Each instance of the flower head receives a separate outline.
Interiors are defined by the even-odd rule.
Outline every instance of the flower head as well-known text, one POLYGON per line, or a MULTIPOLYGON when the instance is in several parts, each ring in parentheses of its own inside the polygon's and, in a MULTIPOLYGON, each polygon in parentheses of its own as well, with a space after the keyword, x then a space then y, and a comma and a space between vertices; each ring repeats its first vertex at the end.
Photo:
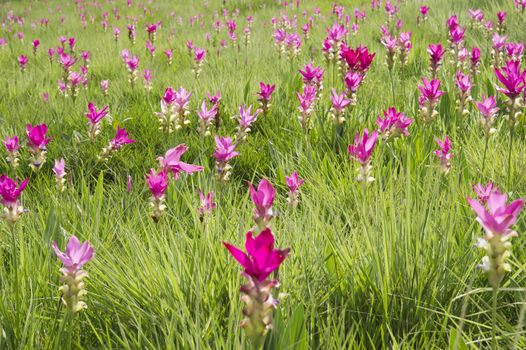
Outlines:
POLYGON ((5 148, 8 153, 14 153, 18 151, 20 148, 18 135, 17 137, 16 135, 12 137, 6 137, 4 141, 3 140, 3 144, 5 148))
POLYGON ((249 231, 246 235, 246 239, 245 248, 247 253, 228 243, 224 242, 223 243, 230 253, 241 265, 244 269, 244 273, 258 281, 264 281, 270 274, 276 270, 290 253, 290 249, 279 250, 274 248, 274 236, 270 228, 266 228, 254 239, 253 232, 249 231))
POLYGON ((348 153, 362 165, 369 163, 372 152, 376 144, 378 136, 378 132, 376 131, 369 133, 368 128, 364 129, 362 136, 358 131, 355 135, 355 141, 353 145, 348 145, 348 153))
POLYGON ((294 193, 298 191, 299 189, 303 184, 305 180, 303 179, 300 180, 297 171, 295 171, 289 176, 285 176, 286 184, 290 192, 294 193))
POLYGON ((272 206, 275 196, 275 190, 271 183, 263 177, 258 186, 256 191, 251 183, 249 183, 250 195, 253 202, 255 206, 255 218, 256 222, 259 220, 267 220, 271 219, 273 215, 272 206))
POLYGON ((110 141, 112 148, 117 150, 119 149, 126 144, 130 144, 136 142, 135 140, 129 138, 129 135, 125 128, 120 128, 118 125, 115 137, 110 141))
POLYGON ((441 44, 430 44, 427 49, 428 54, 429 52, 431 63, 435 65, 439 65, 440 64, 445 53, 446 52, 441 44))
POLYGON ((390 107, 388 110, 383 112, 384 118, 378 117, 377 122, 379 128, 379 132, 384 136, 384 139, 394 138, 401 135, 405 136, 409 136, 408 126, 414 121, 401 112, 397 112, 394 107, 390 107))
POLYGON ((146 181, 149 189, 152 195, 155 199, 159 199, 163 197, 169 184, 168 177, 166 171, 162 170, 158 172, 153 169, 150 169, 150 173, 146 175, 146 181))
POLYGON ((201 189, 200 191, 199 189, 199 194, 201 206, 198 209, 200 215, 203 216, 206 214, 210 214, 216 207, 217 205, 214 201, 214 192, 210 192, 205 195, 204 194, 201 189))
POLYGON ((427 102, 433 105, 437 103, 439 99, 444 93, 444 91, 440 90, 440 80, 434 79, 430 81, 425 78, 422 78, 423 85, 419 85, 418 88, 421 93, 419 101, 421 105, 427 102))
POLYGON ((440 148, 439 150, 435 150, 434 152, 441 162, 441 166, 444 173, 448 173, 451 167, 451 163, 450 161, 454 154, 450 153, 451 147, 451 142, 448 136, 446 134, 444 141, 437 139, 435 140, 438 145, 440 148))
POLYGON ((31 148, 36 149, 45 150, 47 145, 51 139, 46 137, 47 130, 48 128, 46 124, 39 124, 34 126, 29 123, 26 127, 26 135, 28 139, 28 144, 31 148))
POLYGON ((20 195, 25 188, 28 182, 28 179, 26 179, 20 184, 15 180, 12 179, 5 175, 0 175, 0 195, 2 198, 2 204, 5 206, 12 206, 16 204, 19 200, 20 195))
POLYGON ((213 156, 219 162, 226 162, 235 157, 239 155, 239 152, 235 151, 237 144, 233 144, 231 137, 220 137, 215 134, 214 138, 216 146, 213 156))
POLYGON ((258 97, 259 100, 269 102, 275 89, 275 85, 267 84, 263 83, 265 82, 260 82, 260 91, 256 94, 260 97, 258 97))
POLYGON ((495 68, 495 73, 498 79, 504 86, 504 88, 498 87, 497 86, 497 90, 507 96, 512 100, 519 96, 525 87, 526 81, 526 70, 521 71, 520 61, 506 61, 506 66, 500 68, 495 68))
POLYGON ((60 160, 55 160, 54 166, 52 170, 56 177, 58 178, 62 178, 66 175, 65 168, 65 161, 62 157, 60 160))
POLYGON ((499 109, 496 105, 496 99, 494 96, 490 96, 486 98, 485 98, 480 102, 476 102, 476 106, 480 113, 486 118, 492 118, 496 115, 499 110, 499 109))
POLYGON ((477 215, 477 220, 485 230, 488 236, 491 237, 495 235, 516 235, 516 233, 509 228, 515 223, 524 205, 524 200, 518 199, 508 205, 507 204, 507 195, 496 191, 492 191, 487 198, 487 209, 480 203, 474 199, 468 198, 468 202, 477 215))
POLYGON ((90 124, 97 124, 104 118, 108 115, 109 111, 109 106, 105 106, 101 109, 99 110, 98 111, 96 106, 91 102, 89 102, 88 105, 88 114, 87 112, 85 116, 88 118, 90 124))
POLYGON ((490 194, 494 192, 494 191, 498 191, 498 188, 491 182, 489 182, 489 183, 485 185, 479 184, 473 186, 473 189, 479 200, 483 205, 486 204, 486 203, 489 198, 490 194))
POLYGON ((171 172, 177 180, 182 172, 189 174, 196 172, 202 171, 204 168, 201 166, 185 163, 180 160, 183 154, 187 152, 188 148, 185 144, 181 144, 168 150, 164 157, 158 157, 157 159, 159 162, 161 169, 171 172))
POLYGON ((85 241, 85 242, 81 244, 77 237, 73 235, 70 238, 66 246, 65 252, 60 251, 55 241, 53 241, 53 248, 58 258, 63 262, 65 269, 69 272, 74 272, 80 270, 82 266, 89 262, 93 258, 94 254, 94 250, 89 241, 85 241))

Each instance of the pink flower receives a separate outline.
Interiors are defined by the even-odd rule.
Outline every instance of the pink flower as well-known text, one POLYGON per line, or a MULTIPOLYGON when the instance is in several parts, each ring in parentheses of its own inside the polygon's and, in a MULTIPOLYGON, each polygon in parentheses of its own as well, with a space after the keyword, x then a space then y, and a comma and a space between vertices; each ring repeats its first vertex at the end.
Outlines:
POLYGON ((18 203, 20 196, 22 192, 25 188, 28 182, 28 179, 25 179, 22 183, 18 184, 18 182, 12 179, 5 175, 0 175, 0 195, 2 198, 2 204, 5 206, 14 206, 18 203))
POLYGON ((498 187, 497 189, 492 182, 487 183, 485 186, 481 184, 480 183, 472 187, 479 200, 483 205, 486 204, 486 203, 489 198, 490 194, 496 191, 498 191, 498 187))
POLYGON ((435 155, 438 157, 441 162, 441 166, 444 173, 448 173, 451 167, 451 165, 450 161, 454 154, 450 153, 451 147, 451 142, 448 136, 446 134, 444 141, 439 140, 441 139, 437 139, 435 140, 438 145, 439 145, 440 149, 434 151, 435 155))
POLYGON ((201 48, 194 48, 194 60, 199 63, 200 63, 205 59, 206 55, 206 50, 201 48))
POLYGON ((394 53, 395 51, 398 47, 398 41, 396 37, 391 37, 388 32, 387 34, 383 35, 381 41, 382 45, 390 52, 394 53))
POLYGON ((65 53, 64 53, 60 55, 60 62, 61 64, 65 70, 69 70, 77 61, 77 59, 65 53))
POLYGON ((186 152, 187 152, 188 148, 185 144, 181 144, 173 148, 168 150, 164 157, 158 157, 157 159, 160 165, 160 168, 166 171, 170 171, 176 179, 179 179, 180 173, 184 172, 188 174, 193 174, 191 173, 202 171, 204 168, 201 166, 185 163, 180 160, 181 156, 186 152))
POLYGON ((362 82, 363 81, 363 77, 360 73, 356 72, 348 72, 345 77, 345 83, 346 87, 351 93, 355 93, 362 82))
POLYGON ((378 132, 374 131, 370 134, 369 134, 368 128, 364 129, 362 136, 358 131, 355 135, 354 144, 348 146, 348 153, 356 160, 361 164, 364 165, 368 164, 373 151, 377 141, 378 136, 378 132))
POLYGON ((48 128, 46 124, 42 124, 36 125, 27 124, 26 129, 26 135, 28 139, 28 144, 31 148, 36 149, 45 150, 47 145, 51 139, 46 137, 47 130, 48 128))
POLYGON ((207 105, 205 100, 203 100, 201 105, 201 109, 197 112, 199 118, 206 124, 206 123, 210 123, 215 117, 217 113, 217 105, 213 105, 212 108, 208 109, 207 105))
POLYGON ((445 55, 445 51, 443 48, 441 44, 430 44, 427 49, 427 53, 428 52, 430 56, 431 64, 437 66, 441 64, 444 53, 445 55))
MULTIPOLYGON (((192 96, 192 92, 188 92, 183 88, 185 87, 180 87, 180 88, 176 93, 175 91, 174 103, 176 107, 176 108, 179 112, 183 112, 188 109, 188 105, 191 97, 192 96)), ((166 96, 166 91, 165 94, 166 96)))
POLYGON ((239 106, 239 116, 238 120, 240 128, 244 130, 249 129, 254 122, 256 121, 258 116, 261 111, 258 109, 253 112, 255 113, 252 113, 252 108, 251 104, 248 108, 244 105, 239 106))
POLYGON ((468 202, 477 215, 477 220, 482 226, 490 238, 494 236, 494 235, 515 236, 516 232, 512 231, 510 228, 517 220, 519 214, 523 208, 525 202, 521 199, 517 199, 507 206, 507 195, 500 193, 497 191, 491 191, 487 200, 487 209, 480 203, 474 199, 468 198, 468 202))
POLYGON ((260 87, 260 90, 261 91, 257 92, 258 97, 259 95, 258 100, 263 101, 267 103, 270 102, 273 93, 275 89, 275 85, 266 84, 262 82, 259 83, 260 87))
POLYGON ((351 102, 351 100, 347 99, 345 93, 339 94, 337 92, 334 88, 331 91, 331 99, 332 107, 335 112, 343 113, 345 109, 351 102))
POLYGON ((466 74, 464 74, 460 71, 458 71, 457 70, 455 83, 459 90, 465 93, 469 94, 470 91, 472 87, 470 76, 466 74))
POLYGON ((8 153, 14 153, 18 151, 20 149, 19 140, 18 136, 15 136, 11 137, 6 137, 4 141, 3 140, 3 144, 5 148, 8 153))
POLYGON ((274 236, 270 228, 267 228, 255 238, 251 231, 246 233, 246 241, 245 246, 247 253, 228 243, 224 242, 223 243, 230 253, 241 265, 244 269, 244 273, 256 280, 262 282, 273 272, 278 269, 281 264, 290 253, 290 249, 279 250, 274 248, 274 236))
POLYGON ((343 60, 347 63, 349 70, 354 71, 358 71, 362 73, 367 72, 374 58, 375 53, 369 53, 367 46, 360 46, 355 49, 350 48, 343 43, 340 50, 340 55, 343 60))
POLYGON ((481 9, 475 9, 477 10, 469 9, 468 8, 468 12, 471 19, 480 23, 481 22, 482 22, 484 18, 484 14, 481 9))
POLYGON ((496 105, 496 99, 494 96, 490 96, 480 101, 482 102, 476 102, 476 106, 480 113, 486 118, 491 118, 495 117, 495 116, 499 110, 499 109, 496 105))
POLYGON ((499 11, 497 14, 498 21, 501 26, 504 22, 506 18, 507 13, 503 11, 499 11))
POLYGON ((286 184, 288 188, 291 193, 296 193, 303 184, 305 180, 303 179, 300 180, 297 171, 295 171, 289 176, 285 176, 286 184))
POLYGON ((459 23, 456 15, 452 15, 452 16, 448 18, 447 23, 450 32, 457 28, 459 25, 459 23))
POLYGON ((139 65, 139 57, 137 56, 132 56, 134 57, 129 58, 126 60, 126 64, 128 68, 129 71, 131 72, 136 71, 139 65))
POLYGON ((465 31, 466 29, 459 26, 455 27, 451 32, 450 30, 450 40, 453 44, 458 45, 464 40, 465 31))
POLYGON ((220 137, 215 134, 214 138, 216 145, 215 151, 213 155, 215 159, 219 162, 227 162, 233 158, 239 155, 239 152, 236 152, 235 149, 237 145, 233 143, 231 137, 220 137))
POLYGON ((109 106, 105 105, 102 109, 98 110, 96 106, 91 102, 89 102, 88 105, 88 112, 85 116, 89 119, 89 123, 93 124, 91 125, 99 124, 102 119, 106 117, 109 113, 109 106))
POLYGON ((35 51, 36 51, 36 50, 40 45, 40 41, 37 39, 36 39, 32 41, 32 45, 35 51))
POLYGON ((497 90, 507 96, 512 100, 519 96, 525 87, 526 81, 526 70, 521 71, 520 61, 507 61, 505 66, 501 68, 495 68, 495 73, 498 79, 504 86, 504 88, 498 87, 497 86, 497 90))
POLYGON ((434 105, 438 102, 440 97, 444 94, 444 91, 440 90, 440 81, 436 79, 433 79, 430 81, 425 78, 422 78, 423 85, 419 85, 418 88, 421 93, 419 100, 420 105, 422 106, 427 103, 434 105))
POLYGON ((409 136, 408 126, 413 122, 413 119, 408 118, 406 115, 401 112, 397 112, 394 107, 390 107, 388 110, 383 112, 384 118, 378 117, 377 122, 379 128, 379 132, 384 136, 384 139, 395 138, 401 135, 405 136, 405 137, 409 136))
POLYGON ((154 45, 153 44, 153 43, 148 40, 147 39, 145 46, 146 44, 146 48, 152 57, 156 56, 155 55, 155 50, 156 50, 154 45))
POLYGON ((423 17, 426 17, 428 13, 429 9, 429 7, 427 6, 421 6, 419 10, 423 17))
POLYGON ((200 216, 204 216, 206 214, 211 214, 212 210, 216 208, 217 204, 213 201, 214 196, 214 192, 210 192, 205 195, 207 196, 204 195, 201 189, 200 188, 199 193, 200 201, 201 205, 198 209, 200 216))
POLYGON ((261 221, 267 223, 273 216, 272 206, 275 196, 275 190, 270 182, 264 178, 260 182, 256 191, 251 183, 249 183, 250 194, 252 201, 256 207, 255 210, 254 218, 257 223, 261 221))
POLYGON ((507 35, 504 35, 500 36, 499 34, 495 33, 494 32, 492 39, 492 47, 497 51, 499 51, 505 46, 507 38, 508 38, 507 35))
POLYGON ((89 241, 85 241, 81 246, 81 244, 77 237, 73 235, 70 238, 67 244, 65 252, 61 252, 58 247, 55 241, 53 241, 53 248, 57 256, 63 263, 66 270, 71 273, 80 270, 82 266, 89 262, 93 258, 94 254, 94 250, 89 241))
POLYGON ((307 85, 317 85, 322 81, 324 73, 324 71, 321 67, 315 66, 314 67, 311 61, 310 63, 305 66, 303 70, 299 70, 300 73, 303 77, 303 82, 307 85))
POLYGON ((57 178, 62 178, 66 175, 65 168, 65 161, 62 157, 60 160, 55 160, 55 162, 54 166, 52 170, 57 178))
POLYGON ((18 62, 21 70, 24 71, 28 62, 28 58, 24 55, 20 55, 18 58, 18 62))
POLYGON ((220 103, 221 99, 221 92, 218 90, 216 94, 217 95, 213 95, 207 94, 210 103, 212 103, 214 105, 218 105, 220 103))
POLYGON ((125 129, 118 126, 117 129, 115 137, 110 141, 111 147, 116 150, 120 149, 120 148, 126 144, 130 144, 136 142, 135 140, 129 139, 129 137, 128 133, 125 129))
POLYGON ((341 41, 345 39, 345 35, 349 32, 348 31, 343 24, 334 23, 331 27, 327 29, 327 37, 333 44, 341 41))
POLYGON ((166 171, 162 170, 159 172, 157 172, 153 169, 151 169, 149 174, 146 175, 146 181, 150 191, 152 195, 155 199, 160 199, 164 197, 166 191, 169 184, 168 177, 166 171))

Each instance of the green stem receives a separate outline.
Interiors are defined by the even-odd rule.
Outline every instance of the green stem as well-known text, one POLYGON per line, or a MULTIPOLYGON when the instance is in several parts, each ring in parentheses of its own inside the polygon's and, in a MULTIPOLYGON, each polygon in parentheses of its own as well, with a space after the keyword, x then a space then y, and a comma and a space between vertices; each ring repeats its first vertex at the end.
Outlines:
POLYGON ((15 291, 15 304, 13 310, 15 317, 16 327, 13 327, 14 330, 19 325, 20 305, 20 297, 19 274, 19 267, 16 236, 15 224, 10 222, 10 228, 12 243, 12 266, 14 274, 14 282, 13 280, 15 291))
POLYGON ((481 180, 484 176, 484 173, 485 169, 486 159, 488 147, 489 141, 489 135, 486 136, 485 145, 483 159, 481 174, 481 180))
POLYGON ((498 346, 496 335, 497 321, 497 303, 498 291, 499 287, 497 286, 493 288, 492 303, 492 350, 497 350, 498 346))
POLYGON ((512 190, 511 189, 511 181, 512 165, 511 161, 514 137, 514 126, 511 126, 510 133, 510 140, 508 154, 508 164, 507 183, 508 191, 512 190))

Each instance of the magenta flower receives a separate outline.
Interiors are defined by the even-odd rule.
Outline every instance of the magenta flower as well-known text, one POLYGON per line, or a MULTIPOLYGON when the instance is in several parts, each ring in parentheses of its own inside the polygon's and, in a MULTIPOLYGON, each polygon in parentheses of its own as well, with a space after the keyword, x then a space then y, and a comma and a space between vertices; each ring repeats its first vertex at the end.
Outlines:
POLYGON ((109 113, 109 106, 105 105, 102 109, 98 110, 96 106, 92 102, 88 102, 88 113, 85 115, 88 120, 88 125, 90 129, 90 137, 95 137, 99 133, 100 129, 100 123, 109 113))
POLYGON ((12 179, 5 175, 0 175, 0 195, 2 198, 2 204, 7 207, 15 206, 19 201, 22 192, 27 185, 29 179, 25 179, 22 183, 18 184, 18 182, 12 179))
POLYGON ((428 11, 429 11, 429 7, 427 6, 421 6, 419 10, 422 15, 424 18, 427 17, 428 11))
POLYGON ((332 43, 334 45, 340 42, 345 39, 345 37, 348 32, 348 31, 343 24, 334 23, 331 27, 327 29, 327 37, 332 43))
POLYGON ((26 129, 26 135, 28 139, 28 144, 32 149, 36 149, 45 150, 47 145, 51 139, 46 137, 47 130, 48 128, 46 124, 39 124, 34 126, 30 124, 27 124, 26 129))
POLYGON ((200 188, 199 193, 200 201, 201 205, 198 209, 200 217, 202 217, 207 214, 211 214, 212 210, 216 208, 217 204, 213 201, 214 197, 214 192, 210 192, 205 195, 204 194, 200 188))
POLYGON ((421 93, 419 100, 420 106, 424 106, 426 104, 433 106, 435 106, 439 100, 439 99, 444 93, 444 91, 440 90, 440 80, 434 79, 430 81, 425 78, 422 78, 423 85, 419 85, 418 88, 421 93))
POLYGON ((276 191, 270 182, 264 178, 260 182, 256 191, 251 183, 249 183, 249 187, 251 199, 255 206, 254 219, 260 228, 263 228, 268 225, 273 216, 272 206, 275 196, 276 191))
POLYGON ((53 248, 58 258, 63 262, 65 269, 69 272, 74 272, 79 270, 88 262, 93 259, 94 254, 94 250, 89 241, 85 241, 85 242, 81 244, 77 237, 73 235, 70 238, 67 244, 65 252, 60 251, 55 241, 53 241, 53 248))
POLYGON ((450 153, 451 147, 451 142, 448 136, 446 134, 444 141, 442 141, 438 139, 435 140, 438 145, 439 145, 440 149, 434 151, 435 155, 440 159, 442 171, 446 174, 448 173, 451 167, 451 163, 450 161, 454 154, 450 153))
POLYGON ((363 74, 365 74, 369 69, 373 59, 374 59, 375 53, 370 53, 366 46, 359 46, 358 48, 354 49, 348 47, 343 43, 340 50, 340 55, 342 59, 346 62, 348 67, 350 71, 356 72, 357 71, 363 74))
POLYGON ((119 149, 126 144, 130 144, 136 142, 136 141, 129 138, 129 134, 128 133, 125 129, 118 126, 117 129, 115 136, 110 142, 111 145, 113 149, 117 150, 119 149))
POLYGON ((490 96, 486 98, 483 98, 481 102, 476 102, 476 106, 480 113, 486 118, 494 118, 498 112, 500 110, 499 109, 496 105, 496 99, 494 96, 490 96))
POLYGON ((504 86, 504 88, 498 87, 497 88, 498 91, 504 94, 514 101, 521 93, 525 87, 526 81, 526 70, 521 71, 520 61, 506 61, 506 66, 500 68, 495 68, 495 73, 498 79, 504 86))
POLYGON ((359 176, 357 177, 357 181, 361 181, 370 182, 374 181, 374 177, 370 176, 370 172, 372 168, 370 164, 371 160, 370 159, 378 138, 378 131, 373 131, 370 135, 367 128, 365 128, 361 137, 359 132, 356 133, 355 136, 354 144, 348 146, 348 152, 352 158, 359 162, 360 166, 359 171, 359 176))
POLYGON ((461 92, 463 94, 467 96, 465 97, 469 96, 472 86, 471 80, 469 75, 465 74, 464 75, 461 71, 457 71, 455 78, 455 82, 457 87, 461 92))
POLYGON ((239 106, 239 115, 238 119, 239 127, 239 135, 238 140, 244 139, 250 130, 251 125, 256 121, 259 114, 260 114, 261 110, 257 109, 252 114, 252 105, 248 106, 248 108, 244 105, 239 106))
POLYGON ((324 72, 322 68, 317 66, 313 66, 313 65, 312 61, 310 63, 305 66, 304 66, 303 70, 299 70, 300 74, 302 75, 304 84, 310 86, 314 86, 318 88, 321 86, 323 78, 324 72))
POLYGON ((102 91, 105 96, 108 94, 109 84, 109 80, 101 80, 100 85, 102 91))
POLYGON ((436 77, 436 72, 440 66, 442 61, 442 59, 446 51, 443 48, 441 44, 430 44, 427 49, 428 54, 429 52, 430 58, 430 65, 433 75, 433 77, 436 77))
POLYGON ((156 199, 160 199, 164 197, 166 191, 169 184, 168 177, 166 171, 162 170, 160 172, 156 172, 154 169, 150 169, 150 173, 146 175, 146 181, 149 189, 152 195, 156 199))
POLYGON ((208 136, 211 134, 210 131, 210 127, 215 118, 217 114, 217 105, 214 105, 209 109, 208 110, 207 105, 205 100, 203 100, 201 105, 201 109, 197 112, 200 122, 200 131, 202 135, 208 136))
POLYGON ((69 70, 77 61, 77 59, 76 58, 65 53, 64 53, 60 55, 60 62, 63 67, 64 70, 69 70))
POLYGON ((456 29, 451 30, 449 34, 450 34, 450 40, 453 44, 458 46, 463 42, 465 34, 465 31, 466 29, 459 26, 458 26, 454 28, 456 29))
POLYGON ((345 120, 344 114, 346 107, 350 105, 352 101, 346 98, 346 93, 338 94, 334 88, 331 91, 331 104, 332 104, 330 112, 331 112, 331 118, 333 122, 338 125, 342 124, 345 120))
POLYGON ((244 269, 244 273, 257 281, 262 282, 273 272, 278 269, 281 264, 290 253, 290 249, 279 250, 274 248, 274 235, 270 229, 266 228, 255 239, 251 231, 247 232, 246 237, 246 242, 245 246, 247 253, 228 243, 223 242, 225 246, 233 257, 239 262, 244 269))
POLYGON ((134 56, 130 58, 129 57, 126 61, 126 64, 128 68, 129 71, 132 72, 136 71, 139 65, 139 58, 138 56, 134 56))
POLYGON ((175 179, 179 179, 180 173, 185 172, 183 173, 192 174, 201 171, 205 168, 201 166, 185 163, 180 160, 183 154, 187 152, 188 148, 185 144, 181 144, 168 150, 164 157, 158 157, 157 160, 159 161, 160 169, 171 172, 175 179))
POLYGON ((287 202, 289 206, 294 207, 298 205, 300 201, 299 198, 299 189, 303 184, 305 180, 301 179, 300 181, 297 171, 293 171, 293 173, 289 176, 285 176, 286 183, 288 190, 288 195, 287 202))
POLYGON ((401 135, 406 137, 409 136, 408 126, 414 121, 401 112, 397 112, 394 107, 390 107, 388 110, 383 112, 384 118, 378 117, 377 122, 379 129, 380 134, 382 134, 384 139, 387 140, 393 139, 401 135))
POLYGON ((194 60, 198 63, 200 63, 205 59, 206 55, 206 50, 201 48, 194 48, 194 60))
POLYGON ((24 71, 28 62, 28 58, 24 55, 20 55, 18 58, 18 61, 21 71, 24 71))
POLYGON ((148 39, 145 44, 148 51, 151 57, 155 57, 155 51, 156 49, 152 42, 151 43, 148 39))
POLYGON ((359 73, 355 72, 348 72, 345 77, 345 83, 346 87, 351 94, 355 93, 363 80, 363 76, 359 73))
POLYGON ((235 149, 237 145, 233 143, 231 137, 220 137, 215 134, 214 138, 216 145, 215 151, 213 155, 216 160, 220 162, 226 162, 239 155, 239 152, 236 152, 235 149))
POLYGON ((487 209, 480 203, 474 199, 468 198, 468 202, 477 215, 477 220, 484 229, 489 237, 496 235, 508 236, 507 235, 515 236, 516 232, 512 231, 510 228, 516 221, 519 214, 523 208, 524 204, 524 200, 518 199, 508 205, 506 204, 508 196, 497 191, 491 191, 487 200, 487 209))
POLYGON ((507 13, 503 11, 499 11, 497 14, 498 21, 501 26, 504 22, 506 18, 507 13))
POLYGON ((260 82, 259 84, 260 86, 260 90, 261 91, 257 92, 258 97, 258 101, 259 101, 264 113, 268 110, 270 101, 272 97, 272 95, 275 89, 275 85, 265 84, 264 82, 260 82))
POLYGON ((18 151, 20 148, 18 135, 17 137, 16 135, 12 137, 6 137, 4 141, 3 140, 3 144, 5 148, 8 153, 14 153, 18 151))
POLYGON ((486 204, 490 196, 490 194, 496 191, 498 192, 498 188, 491 182, 489 182, 489 183, 485 185, 479 184, 473 186, 473 189, 478 198, 482 205, 486 204))

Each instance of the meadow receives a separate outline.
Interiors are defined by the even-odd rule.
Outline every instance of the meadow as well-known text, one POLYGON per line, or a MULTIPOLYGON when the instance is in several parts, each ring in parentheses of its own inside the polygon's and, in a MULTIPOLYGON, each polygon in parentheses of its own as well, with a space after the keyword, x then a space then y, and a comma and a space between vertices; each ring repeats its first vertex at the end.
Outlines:
POLYGON ((521 211, 526 193, 525 121, 526 91, 525 38, 526 0, 327 1, 303 0, 155 0, 33 1, 0 2, 0 175, 0 349, 526 349, 524 322, 526 314, 526 218, 521 211))

